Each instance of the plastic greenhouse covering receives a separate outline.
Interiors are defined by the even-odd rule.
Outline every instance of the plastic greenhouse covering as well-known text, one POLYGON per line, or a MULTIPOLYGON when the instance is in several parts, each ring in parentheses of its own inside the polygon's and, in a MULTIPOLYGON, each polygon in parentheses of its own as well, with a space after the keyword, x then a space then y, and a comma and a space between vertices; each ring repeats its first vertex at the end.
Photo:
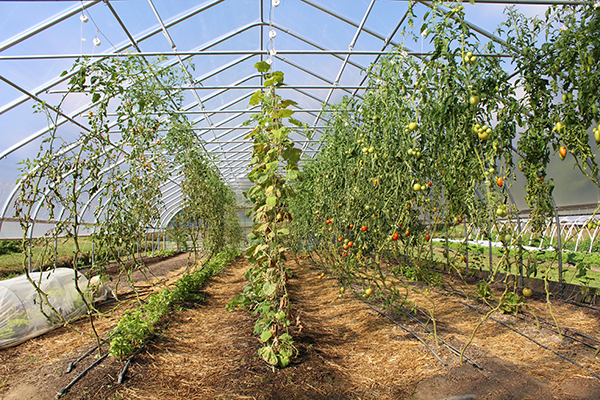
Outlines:
POLYGON ((16 345, 61 326, 63 321, 68 321, 84 315, 88 309, 78 289, 85 294, 86 301, 105 301, 110 291, 103 284, 90 284, 94 279, 90 281, 82 274, 78 275, 77 286, 75 282, 75 270, 66 268, 58 268, 52 271, 29 273, 31 281, 24 275, 0 282, 0 349, 16 345), (46 293, 48 302, 42 299, 39 291, 46 293))
MULTIPOLYGON (((242 191, 248 188, 247 167, 252 145, 245 137, 249 130, 241 124, 249 116, 247 105, 249 97, 261 81, 253 68, 254 63, 266 59, 285 74, 286 84, 283 95, 297 102, 297 119, 315 129, 314 137, 295 136, 307 158, 319 152, 319 139, 329 117, 320 109, 337 103, 345 96, 361 98, 367 90, 364 70, 386 52, 403 45, 416 56, 432 51, 432 43, 423 38, 414 43, 403 43, 403 31, 412 30, 418 35, 423 29, 416 20, 414 26, 407 26, 408 1, 326 1, 302 0, 176 1, 156 0, 147 2, 94 0, 77 2, 56 1, 35 3, 10 1, 0 2, 0 128, 3 139, 0 153, 0 238, 22 238, 22 230, 14 217, 14 203, 18 193, 17 179, 25 170, 19 164, 22 160, 35 158, 42 141, 49 133, 47 119, 41 114, 32 114, 32 106, 44 102, 53 106, 60 102, 72 73, 62 76, 79 56, 88 56, 94 63, 104 56, 139 53, 143 60, 164 56, 164 66, 194 65, 186 68, 192 79, 184 88, 184 101, 180 112, 187 115, 227 182, 242 200, 242 191)), ((465 17, 482 44, 490 43, 498 26, 505 18, 503 9, 513 3, 526 15, 543 15, 550 5, 565 3, 553 1, 509 1, 464 3, 465 17)), ((562 167, 554 154, 548 168, 556 183, 555 198, 558 207, 598 203, 598 193, 577 170, 562 167)), ((71 93, 63 104, 63 117, 59 118, 60 134, 65 141, 73 141, 82 126, 87 124, 85 116, 92 107, 91 97, 71 93)), ((180 175, 174 166, 172 176, 159 187, 165 200, 161 205, 160 229, 165 227, 181 207, 180 175)), ((54 226, 45 207, 40 207, 29 233, 30 237, 40 237, 54 226)), ((511 187, 518 209, 526 210, 522 174, 516 170, 516 183, 511 187)), ((83 221, 94 222, 93 210, 99 204, 94 197, 81 211, 83 221)), ((414 13, 421 16, 430 9, 430 2, 414 2, 414 13)), ((54 219, 68 219, 68 213, 57 212, 54 219)), ((506 63, 505 68, 510 74, 515 66, 506 63)), ((115 159, 115 166, 124 161, 115 159)))
POLYGON ((252 308, 262 345, 258 353, 269 365, 285 367, 294 359, 292 304, 285 286, 290 275, 285 262, 316 266, 331 287, 341 285, 337 298, 351 294, 370 304, 382 299, 394 314, 417 315, 418 301, 409 297, 410 287, 434 305, 420 284, 443 288, 447 275, 478 279, 472 293, 486 305, 497 304, 477 325, 469 340, 494 311, 518 313, 530 297, 573 302, 598 309, 600 295, 600 0, 103 0, 41 1, 0 1, 0 276, 28 271, 27 275, 0 281, 0 348, 16 345, 95 311, 90 306, 112 294, 100 281, 118 276, 115 293, 124 278, 141 306, 124 316, 111 339, 111 352, 120 356, 134 354, 134 346, 117 336, 145 334, 178 303, 193 297, 214 271, 202 266, 223 254, 244 249, 248 284, 227 306, 252 308), (141 299, 135 286, 139 271, 150 284, 175 287, 141 299), (180 251, 187 252, 187 270, 175 284, 175 265, 185 256, 162 262, 180 251), (14 271, 3 271, 4 250, 18 243, 14 271), (157 284, 145 272, 156 264, 174 274, 157 284), (505 289, 498 297, 493 291, 501 279, 505 289))

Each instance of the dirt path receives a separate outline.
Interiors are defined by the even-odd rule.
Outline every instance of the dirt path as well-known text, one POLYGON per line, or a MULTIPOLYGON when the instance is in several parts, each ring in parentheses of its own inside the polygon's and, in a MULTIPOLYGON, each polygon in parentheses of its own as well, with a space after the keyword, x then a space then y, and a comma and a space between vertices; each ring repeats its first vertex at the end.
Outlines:
MULTIPOLYGON (((256 357, 260 342, 252 334, 254 318, 245 311, 225 312, 225 304, 246 285, 242 273, 249 267, 245 260, 238 260, 219 276, 212 279, 206 288, 206 299, 173 312, 155 340, 133 362, 124 384, 117 386, 116 381, 124 363, 109 357, 72 388, 65 398, 70 399, 389 399, 437 400, 452 396, 480 400, 534 399, 587 400, 600 398, 600 381, 512 331, 490 322, 485 323, 466 355, 477 362, 479 370, 468 364, 459 365, 458 358, 444 347, 436 347, 433 339, 415 326, 407 324, 435 350, 447 365, 443 365, 413 336, 396 326, 350 294, 339 299, 339 283, 331 276, 318 280, 320 272, 309 265, 301 267, 290 261, 294 274, 289 283, 290 297, 299 323, 292 331, 299 355, 292 365, 282 370, 274 370, 256 357)), ((460 349, 481 317, 454 299, 432 292, 438 320, 439 335, 460 349)), ((509 316, 498 318, 600 373, 600 363, 592 351, 509 316)), ((21 388, 38 389, 37 397, 5 397, 17 399, 52 399, 57 390, 73 378, 75 374, 60 375, 58 367, 64 369, 68 359, 44 357, 45 369, 38 369, 21 388)), ((554 311, 566 325, 597 338, 600 313, 557 303, 554 311)), ((532 304, 540 318, 549 318, 542 304, 532 304)), ((95 358, 88 358, 84 365, 89 365, 95 358)), ((34 347, 24 349, 34 355, 34 347)))
MULTIPOLYGON (((162 339, 152 345, 148 352, 136 359, 129 381, 122 387, 105 387, 98 398, 157 399, 399 399, 436 400, 451 396, 470 395, 474 399, 502 400, 511 399, 600 399, 600 382, 583 371, 543 350, 513 332, 500 329, 492 324, 486 324, 475 344, 467 351, 467 355, 478 362, 480 371, 469 364, 459 365, 457 357, 441 347, 436 350, 448 365, 444 366, 412 336, 394 325, 351 295, 338 299, 339 285, 334 278, 317 279, 320 271, 290 263, 295 275, 290 281, 290 297, 300 321, 293 334, 300 354, 295 364, 283 370, 275 371, 257 358, 258 341, 252 334, 253 320, 249 314, 241 311, 230 313, 224 312, 224 306, 245 284, 242 274, 248 266, 245 261, 240 261, 214 280, 207 289, 207 300, 195 308, 175 313, 162 339)), ((458 303, 439 296, 440 333, 460 349, 480 316, 461 307, 458 303)), ((551 335, 538 335, 538 339, 547 343, 559 340, 551 335)), ((434 341, 415 328, 434 348, 434 341)), ((590 320, 590 316, 580 314, 579 318, 590 320)))
MULTIPOLYGON (((71 328, 62 327, 15 347, 0 350, 0 396, 4 399, 28 400, 53 399, 57 392, 68 383, 90 363, 90 357, 83 361, 69 374, 65 373, 68 364, 76 359, 95 345, 88 318, 73 323, 71 328)), ((119 287, 118 296, 124 303, 118 306, 113 300, 99 308, 105 314, 95 318, 95 326, 101 337, 105 337, 114 328, 125 309, 129 308, 134 299, 131 290, 124 280, 119 287)), ((147 277, 155 282, 181 274, 185 269, 188 255, 185 253, 168 258, 145 258, 151 273, 146 273, 147 277)), ((143 273, 135 272, 133 278, 137 289, 146 295, 153 290, 143 273)), ((108 284, 114 288, 117 281, 118 270, 114 268, 113 274, 114 280, 108 284)))

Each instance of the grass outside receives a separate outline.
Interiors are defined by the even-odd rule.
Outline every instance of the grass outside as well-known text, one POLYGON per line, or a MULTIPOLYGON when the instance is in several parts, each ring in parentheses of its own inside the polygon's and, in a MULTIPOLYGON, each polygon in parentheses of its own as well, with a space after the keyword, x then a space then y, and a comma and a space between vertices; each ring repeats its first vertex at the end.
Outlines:
MULTIPOLYGON (((0 255, 0 280, 8 279, 22 274, 28 263, 27 257, 25 253, 19 253, 11 252, 9 253, 0 255)), ((47 247, 41 244, 35 245, 32 248, 31 269, 39 269, 43 266, 54 266, 54 243, 51 241, 47 247)), ((62 239, 57 242, 57 246, 56 257, 58 266, 71 266, 73 261, 74 243, 73 238, 62 239)), ((78 238, 80 248, 83 254, 82 258, 84 262, 89 260, 92 248, 92 243, 91 239, 85 238, 78 238)), ((144 255, 144 244, 142 243, 140 247, 140 255, 144 255)), ((148 248, 150 252, 152 242, 148 240, 148 248)), ((16 240, 18 241, 20 246, 20 240, 16 240)), ((160 244, 162 249, 162 241, 160 244)))
MULTIPOLYGON (((563 282, 571 284, 600 288, 600 254, 588 253, 564 252, 563 257, 563 282), (581 270, 585 270, 585 276, 580 275, 581 270)), ((532 252, 523 250, 523 276, 528 277, 528 271, 531 278, 542 278, 547 272, 549 281, 558 281, 558 261, 556 252, 532 252)), ((489 252, 489 247, 470 244, 468 248, 468 260, 470 270, 490 271, 489 252)), ((451 251, 449 260, 464 270, 466 263, 460 261, 460 257, 466 253, 467 247, 460 243, 449 243, 448 246, 451 251)), ((509 256, 509 267, 503 264, 497 272, 519 275, 519 266, 517 262, 517 257, 516 249, 511 249, 509 256)), ((434 253, 434 261, 446 264, 445 245, 442 241, 433 245, 434 253)), ((506 250, 504 248, 492 247, 492 268, 496 268, 506 250)))

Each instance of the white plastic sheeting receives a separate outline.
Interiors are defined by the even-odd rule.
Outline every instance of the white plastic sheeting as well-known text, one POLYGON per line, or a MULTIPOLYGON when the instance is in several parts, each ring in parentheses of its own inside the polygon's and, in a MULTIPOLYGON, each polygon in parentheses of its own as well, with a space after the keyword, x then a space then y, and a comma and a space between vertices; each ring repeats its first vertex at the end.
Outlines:
MULTIPOLYGON (((13 346, 61 326, 61 318, 67 321, 85 314, 87 309, 83 300, 75 285, 75 270, 67 268, 58 268, 52 271, 30 273, 30 277, 47 297, 49 302, 43 301, 40 294, 25 275, 0 282, 0 348, 13 346), (57 311, 55 313, 48 303, 57 311)), ((78 273, 78 288, 84 293, 88 302, 93 300, 98 301, 105 300, 110 292, 106 287, 93 278, 89 281, 83 274, 78 273)))

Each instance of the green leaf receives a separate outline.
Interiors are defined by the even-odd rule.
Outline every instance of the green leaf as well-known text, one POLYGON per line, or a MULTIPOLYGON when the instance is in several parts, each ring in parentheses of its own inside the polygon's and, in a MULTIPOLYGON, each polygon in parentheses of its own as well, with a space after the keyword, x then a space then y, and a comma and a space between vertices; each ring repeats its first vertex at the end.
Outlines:
POLYGON ((286 175, 287 179, 292 180, 293 180, 297 179, 299 174, 297 169, 288 169, 286 175))
POLYGON ((62 77, 68 74, 68 70, 67 72, 66 70, 62 72, 60 76, 61 77, 62 77))
POLYGON ((280 229, 279 229, 277 233, 280 235, 289 235, 290 232, 288 228, 282 228, 280 229))
POLYGON ((274 85, 277 82, 273 79, 275 78, 272 78, 265 80, 264 85, 266 87, 274 85))
POLYGON ((276 356, 275 353, 271 347, 272 346, 268 346, 263 348, 259 349, 259 354, 268 364, 273 365, 277 365, 278 361, 276 356))
POLYGON ((268 196, 266 199, 266 204, 271 207, 275 207, 277 203, 277 196, 268 196))
POLYGON ((277 118, 287 118, 294 114, 295 112, 292 110, 287 109, 283 109, 279 111, 278 110, 276 117, 277 118))
POLYGON ((297 102, 296 102, 292 100, 286 99, 287 100, 283 100, 280 102, 280 106, 283 108, 285 108, 292 105, 297 105, 297 102))
POLYGON ((284 79, 284 75, 283 72, 280 71, 276 71, 272 73, 272 75, 271 79, 272 79, 277 83, 283 83, 284 79))
POLYGON ((259 72, 264 73, 269 71, 271 67, 266 61, 260 61, 262 62, 257 62, 254 66, 257 70, 259 72))
POLYGON ((272 333, 269 328, 261 333, 261 341, 265 343, 272 338, 272 333))
POLYGON ((94 93, 92 97, 92 101, 93 103, 97 102, 100 98, 102 96, 98 93, 94 93))
POLYGON ((266 282, 263 286, 262 291, 263 289, 263 293, 267 296, 270 296, 274 294, 277 287, 274 283, 268 282, 266 282))
POLYGON ((263 97, 263 93, 259 90, 260 91, 256 91, 251 97, 249 103, 249 105, 253 106, 258 104, 262 98, 263 97))
POLYGON ((297 164, 300 159, 301 154, 302 150, 297 148, 291 147, 289 147, 284 151, 282 155, 285 160, 288 160, 288 164, 297 164))

